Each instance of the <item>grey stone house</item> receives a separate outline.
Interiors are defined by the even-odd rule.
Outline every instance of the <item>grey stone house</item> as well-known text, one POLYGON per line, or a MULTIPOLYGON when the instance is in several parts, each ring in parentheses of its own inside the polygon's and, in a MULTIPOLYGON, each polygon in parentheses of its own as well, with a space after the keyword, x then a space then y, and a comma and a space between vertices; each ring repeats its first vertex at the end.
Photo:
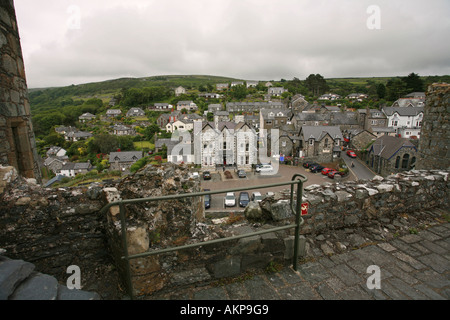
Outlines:
POLYGON ((137 161, 143 157, 143 155, 142 151, 124 151, 122 152, 111 152, 109 156, 110 170, 118 170, 122 171, 129 170, 131 166, 132 165, 137 161))
POLYGON ((299 132, 299 157, 304 158, 304 160, 308 160, 320 162, 333 162, 336 158, 340 157, 344 140, 341 130, 338 126, 302 126, 299 132))
POLYGON ((373 143, 368 152, 367 161, 368 166, 375 172, 380 175, 385 176, 403 171, 408 171, 414 169, 417 157, 418 157, 417 147, 406 138, 387 136, 382 136, 373 143))

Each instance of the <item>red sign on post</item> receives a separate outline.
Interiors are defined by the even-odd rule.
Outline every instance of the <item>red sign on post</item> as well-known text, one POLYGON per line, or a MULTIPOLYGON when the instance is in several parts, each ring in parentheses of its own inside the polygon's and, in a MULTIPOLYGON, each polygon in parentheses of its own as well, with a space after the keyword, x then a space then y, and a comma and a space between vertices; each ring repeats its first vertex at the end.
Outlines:
POLYGON ((302 203, 301 206, 301 216, 307 215, 308 213, 308 205, 310 204, 306 203, 302 203))

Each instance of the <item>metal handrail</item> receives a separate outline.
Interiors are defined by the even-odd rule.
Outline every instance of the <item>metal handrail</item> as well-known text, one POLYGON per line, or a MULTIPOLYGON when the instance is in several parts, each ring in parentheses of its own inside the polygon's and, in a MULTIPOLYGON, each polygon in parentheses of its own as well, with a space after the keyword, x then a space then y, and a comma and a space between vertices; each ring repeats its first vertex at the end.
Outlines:
POLYGON ((131 298, 134 298, 130 266, 129 261, 133 259, 159 254, 187 249, 213 244, 239 239, 272 232, 295 228, 295 235, 293 265, 293 269, 297 271, 298 249, 298 244, 300 227, 304 222, 301 216, 301 208, 303 187, 303 183, 307 181, 307 177, 301 174, 295 174, 289 182, 277 183, 256 186, 210 191, 154 197, 140 198, 114 201, 104 206, 100 212, 103 213, 108 209, 114 206, 119 206, 119 212, 121 224, 122 242, 124 253, 121 259, 126 260, 126 274, 128 289, 131 298), (200 196, 256 189, 262 189, 286 185, 291 185, 290 203, 290 207, 295 217, 295 224, 283 226, 245 234, 185 245, 145 252, 139 254, 129 255, 127 241, 125 213, 124 205, 128 204, 132 204, 153 201, 161 201, 200 196), (294 209, 294 185, 297 185, 297 197, 296 206, 294 209))

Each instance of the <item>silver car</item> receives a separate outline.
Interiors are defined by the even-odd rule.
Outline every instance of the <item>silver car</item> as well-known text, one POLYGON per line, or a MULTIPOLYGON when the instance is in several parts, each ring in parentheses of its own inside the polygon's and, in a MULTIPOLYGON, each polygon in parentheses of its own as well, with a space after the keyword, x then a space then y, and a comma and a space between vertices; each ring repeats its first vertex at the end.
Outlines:
POLYGON ((230 193, 227 193, 224 199, 224 206, 227 207, 234 207, 236 204, 236 198, 234 193, 232 192, 228 192, 230 193))

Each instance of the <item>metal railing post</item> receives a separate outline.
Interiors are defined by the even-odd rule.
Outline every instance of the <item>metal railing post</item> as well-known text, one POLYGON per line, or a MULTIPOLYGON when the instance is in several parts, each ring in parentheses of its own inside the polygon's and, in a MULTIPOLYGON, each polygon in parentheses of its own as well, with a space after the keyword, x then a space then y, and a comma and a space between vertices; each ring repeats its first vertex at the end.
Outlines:
POLYGON ((133 300, 134 298, 133 286, 132 284, 131 273, 129 255, 127 241, 127 231, 125 217, 125 211, 123 202, 120 202, 119 207, 119 211, 121 223, 122 239, 122 243, 124 252, 125 268, 126 285, 128 286, 128 290, 130 295, 130 299, 133 300))
MULTIPOLYGON (((293 269, 297 272, 298 258, 298 251, 300 231, 300 226, 303 222, 303 218, 302 220, 301 216, 302 190, 303 190, 303 180, 299 179, 297 185, 297 197, 295 209, 295 231, 294 246, 293 269)), ((291 208, 293 204, 293 193, 294 185, 291 185, 291 208)), ((292 180, 296 179, 297 177, 301 177, 307 180, 305 176, 298 174, 293 176, 292 180)))

